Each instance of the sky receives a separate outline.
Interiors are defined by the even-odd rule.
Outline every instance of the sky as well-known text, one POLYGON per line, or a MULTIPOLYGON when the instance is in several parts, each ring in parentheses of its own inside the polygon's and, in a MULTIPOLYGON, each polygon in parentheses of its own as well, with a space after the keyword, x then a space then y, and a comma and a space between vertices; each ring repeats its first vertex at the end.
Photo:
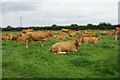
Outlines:
POLYGON ((108 22, 112 24, 118 24, 118 1, 120 0, 2 0, 0 4, 0 26, 2 27, 6 27, 9 25, 13 26, 14 27, 20 27, 20 17, 22 17, 22 25, 23 27, 36 26, 50 26, 54 24, 59 25, 63 25, 65 26, 73 24, 84 25, 90 24, 90 23, 94 24, 98 24, 101 22, 108 22))

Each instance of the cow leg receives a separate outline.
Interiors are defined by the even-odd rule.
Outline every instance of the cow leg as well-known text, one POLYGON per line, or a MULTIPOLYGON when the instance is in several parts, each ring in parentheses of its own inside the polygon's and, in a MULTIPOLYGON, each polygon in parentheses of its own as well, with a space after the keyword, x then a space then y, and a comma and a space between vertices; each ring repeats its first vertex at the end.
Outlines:
MULTIPOLYGON (((75 49, 70 50, 72 51, 76 51, 77 52, 79 50, 75 49)), ((78 47, 78 49, 79 49, 79 48, 78 47)))
POLYGON ((117 40, 117 36, 116 35, 115 40, 117 40))
POLYGON ((26 48, 28 48, 28 40, 25 41, 26 45, 26 48))
POLYGON ((41 41, 41 45, 43 48, 44 44, 44 40, 41 41))
POLYGON ((61 54, 65 54, 67 52, 61 52, 60 47, 57 52, 61 54))

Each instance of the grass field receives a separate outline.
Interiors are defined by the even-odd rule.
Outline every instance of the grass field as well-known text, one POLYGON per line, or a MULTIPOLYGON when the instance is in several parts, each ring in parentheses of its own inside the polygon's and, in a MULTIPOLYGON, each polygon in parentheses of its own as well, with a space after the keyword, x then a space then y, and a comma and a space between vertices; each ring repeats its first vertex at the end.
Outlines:
MULTIPOLYGON (((44 44, 44 47, 41 47, 41 45, 40 41, 34 42, 36 41, 31 41, 29 44, 29 49, 25 48, 24 42, 20 41, 2 41, 2 77, 5 78, 117 78, 118 76, 118 41, 115 40, 115 35, 100 35, 100 29, 99 31, 91 30, 90 32, 98 33, 99 34, 98 37, 101 37, 103 40, 96 44, 82 44, 82 46, 80 46, 78 52, 69 52, 66 54, 62 54, 56 55, 50 52, 50 47, 57 42, 65 41, 67 40, 56 40, 54 39, 50 40, 46 40, 44 44)), ((78 38, 78 34, 76 37, 72 37, 68 40, 76 39, 78 38)), ((7 33, 11 33, 9 32, 4 32, 1 34, 5 35, 7 33)), ((12 32, 16 37, 16 34, 19 32, 12 32)))

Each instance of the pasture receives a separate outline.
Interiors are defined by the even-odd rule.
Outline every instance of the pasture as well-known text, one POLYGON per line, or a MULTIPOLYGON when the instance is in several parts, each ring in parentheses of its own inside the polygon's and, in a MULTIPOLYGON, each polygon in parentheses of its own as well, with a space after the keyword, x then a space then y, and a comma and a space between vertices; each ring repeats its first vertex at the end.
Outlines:
MULTIPOLYGON (((61 40, 57 40, 54 38, 51 40, 46 40, 44 43, 44 47, 41 47, 41 42, 39 41, 33 41, 29 42, 29 48, 26 48, 23 41, 2 41, 2 77, 5 78, 117 78, 118 76, 118 45, 119 45, 117 40, 115 40, 115 35, 101 35, 99 34, 103 31, 101 30, 92 30, 89 32, 98 33, 98 37, 101 37, 102 39, 103 40, 95 44, 82 44, 82 46, 79 46, 79 50, 76 52, 68 52, 65 54, 60 54, 56 55, 54 54, 50 51, 50 47, 54 44, 58 42, 70 40, 77 39, 80 34, 84 34, 82 33, 76 35, 78 36, 74 37, 70 37, 69 39, 61 40)), ((14 35, 15 37, 18 32, 2 32, 2 35, 5 35, 6 33, 10 33, 14 35)))

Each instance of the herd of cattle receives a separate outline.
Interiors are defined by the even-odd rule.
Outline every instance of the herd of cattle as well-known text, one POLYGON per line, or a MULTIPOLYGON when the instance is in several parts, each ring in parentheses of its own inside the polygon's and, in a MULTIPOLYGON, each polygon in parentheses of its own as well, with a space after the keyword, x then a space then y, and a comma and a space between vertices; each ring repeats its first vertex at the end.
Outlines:
MULTIPOLYGON (((28 29, 26 30, 22 30, 22 33, 18 33, 16 37, 11 34, 6 34, 6 36, 0 36, 0 40, 9 40, 24 41, 27 49, 28 47, 28 42, 33 41, 41 41, 41 45, 43 48, 44 44, 44 41, 49 39, 53 39, 53 37, 56 37, 54 38, 58 40, 69 39, 71 37, 75 37, 77 33, 78 34, 82 32, 78 29, 75 31, 73 31, 69 29, 63 29, 60 31, 56 31, 56 32, 48 30, 49 31, 37 31, 37 32, 32 29, 28 29)), ((77 46, 81 46, 82 43, 96 43, 100 40, 103 40, 100 38, 98 38, 98 34, 94 33, 91 33, 87 31, 83 31, 84 35, 79 35, 79 38, 74 40, 70 40, 61 42, 59 42, 50 47, 51 51, 56 54, 56 52, 59 53, 65 53, 69 51, 76 51, 80 48, 77 46)), ((116 30, 111 31, 107 31, 101 32, 101 35, 112 35, 116 33, 115 41, 116 40, 117 40, 118 35, 120 32, 120 28, 116 27, 116 30)))

